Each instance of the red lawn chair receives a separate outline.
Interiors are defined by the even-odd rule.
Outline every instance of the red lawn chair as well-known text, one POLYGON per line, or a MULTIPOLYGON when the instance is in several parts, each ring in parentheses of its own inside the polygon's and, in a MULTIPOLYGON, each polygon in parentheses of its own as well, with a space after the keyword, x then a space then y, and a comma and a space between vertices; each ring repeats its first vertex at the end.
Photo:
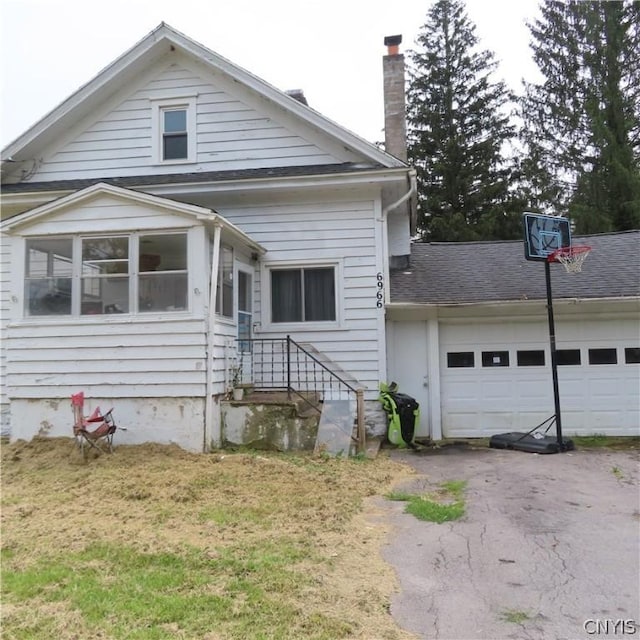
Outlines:
POLYGON ((84 391, 71 395, 71 402, 74 419, 73 430, 76 445, 85 455, 85 443, 101 452, 105 452, 105 447, 109 452, 113 452, 113 436, 118 428, 113 417, 113 408, 102 415, 99 406, 88 416, 84 416, 84 391))

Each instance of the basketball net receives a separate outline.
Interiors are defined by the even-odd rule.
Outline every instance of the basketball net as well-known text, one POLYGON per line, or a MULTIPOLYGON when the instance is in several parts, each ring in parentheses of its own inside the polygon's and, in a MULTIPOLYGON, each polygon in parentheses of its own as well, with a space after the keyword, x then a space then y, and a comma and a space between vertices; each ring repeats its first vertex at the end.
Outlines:
POLYGON ((550 262, 558 262, 562 264, 568 273, 576 273, 581 272, 583 264, 591 250, 591 246, 581 245, 573 245, 573 246, 562 248, 550 253, 547 259, 550 262))

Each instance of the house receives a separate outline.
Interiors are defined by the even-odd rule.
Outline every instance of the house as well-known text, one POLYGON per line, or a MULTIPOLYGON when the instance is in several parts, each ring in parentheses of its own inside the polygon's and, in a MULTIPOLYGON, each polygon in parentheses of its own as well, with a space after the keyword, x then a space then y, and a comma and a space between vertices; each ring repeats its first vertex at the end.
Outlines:
MULTIPOLYGON (((228 392, 233 369, 252 368, 239 344, 277 345, 261 370, 262 382, 275 384, 285 376, 281 358, 287 336, 354 389, 364 389, 364 401, 375 405, 379 380, 386 379, 385 318, 389 264, 407 262, 416 178, 388 137, 386 152, 335 124, 308 106, 299 92, 284 93, 163 23, 2 151, 2 423, 13 439, 70 435, 70 394, 82 389, 91 405, 117 406, 117 420, 129 429, 118 438, 123 443, 175 442, 188 449, 205 450, 221 444, 220 402, 228 392)), ((386 127, 404 144, 403 109, 390 114, 386 127)), ((393 67, 384 77, 403 97, 404 75, 392 82, 393 67)), ((404 73, 397 47, 384 61, 404 73)))
MULTIPOLYGON (((554 406, 544 264, 525 260, 522 242, 486 242, 413 244, 409 268, 391 272, 391 300, 387 308, 387 348, 390 377, 397 381, 403 391, 415 397, 422 405, 420 433, 435 439, 481 437, 509 431, 529 431, 554 414, 554 406)), ((562 423, 564 434, 640 435, 640 230, 572 238, 574 243, 593 248, 580 273, 568 274, 560 264, 550 264, 562 423)))
MULTIPOLYGON (((222 406, 235 377, 265 388, 312 384, 329 398, 337 387, 357 394, 374 414, 380 382, 394 380, 421 403, 420 437, 473 437, 533 428, 554 413, 543 266, 524 260, 522 242, 410 244, 415 227, 416 173, 406 163, 404 104, 404 62, 397 35, 384 39, 389 50, 383 61, 385 96, 385 152, 311 109, 300 92, 282 92, 163 23, 2 151, 1 402, 2 429, 14 438, 71 435, 70 395, 82 389, 92 406, 115 407, 118 421, 129 429, 118 437, 121 443, 174 442, 187 449, 205 451, 223 444, 222 406)), ((571 276, 552 264, 564 433, 638 434, 640 371, 640 232, 584 237, 593 250, 582 273, 571 276)))

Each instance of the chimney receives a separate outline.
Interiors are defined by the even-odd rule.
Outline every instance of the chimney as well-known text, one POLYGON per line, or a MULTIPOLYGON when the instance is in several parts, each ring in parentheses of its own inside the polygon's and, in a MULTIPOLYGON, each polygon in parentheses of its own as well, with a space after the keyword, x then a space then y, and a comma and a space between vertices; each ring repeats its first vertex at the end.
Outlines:
POLYGON ((404 55, 399 52, 399 46, 402 41, 402 35, 386 36, 383 42, 388 49, 387 54, 383 58, 383 79, 385 124, 384 128, 385 134, 385 151, 406 162, 407 158, 405 106, 405 72, 404 55))
POLYGON ((308 102, 304 94, 303 90, 299 89, 294 89, 292 90, 287 90, 285 93, 302 104, 308 106, 308 102))

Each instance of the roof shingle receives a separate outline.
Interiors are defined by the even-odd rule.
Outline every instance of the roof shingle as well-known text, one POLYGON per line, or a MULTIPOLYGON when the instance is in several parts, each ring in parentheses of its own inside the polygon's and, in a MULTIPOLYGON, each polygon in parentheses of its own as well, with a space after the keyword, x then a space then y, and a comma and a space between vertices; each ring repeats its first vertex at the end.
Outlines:
MULTIPOLYGON (((392 303, 449 304, 546 299, 546 288, 543 262, 526 261, 522 241, 499 241, 495 242, 449 243, 416 243, 411 246, 410 268, 391 272, 390 286, 392 303)), ((640 229, 634 231, 573 237, 574 244, 587 244, 593 248, 581 272, 570 276, 560 264, 551 264, 552 293, 554 298, 600 298, 640 296, 640 229)))

